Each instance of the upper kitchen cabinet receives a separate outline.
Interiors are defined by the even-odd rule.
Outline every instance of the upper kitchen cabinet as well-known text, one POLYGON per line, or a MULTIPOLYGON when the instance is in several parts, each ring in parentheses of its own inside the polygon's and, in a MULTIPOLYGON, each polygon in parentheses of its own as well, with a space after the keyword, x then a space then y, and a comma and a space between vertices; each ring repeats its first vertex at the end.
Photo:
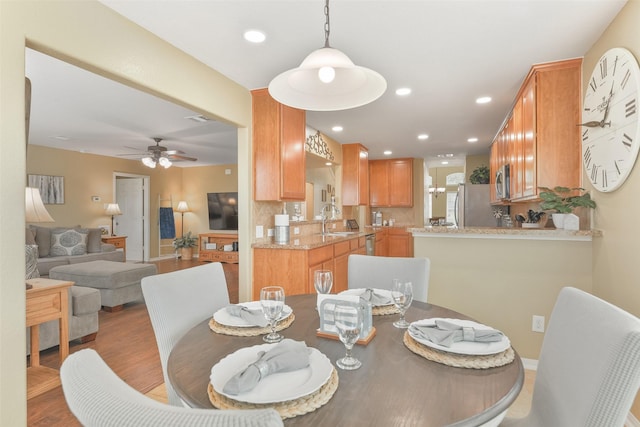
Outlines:
POLYGON ((357 142, 352 144, 342 144, 343 165, 342 170, 342 204, 346 206, 369 205, 369 167, 368 152, 367 148, 357 142))
POLYGON ((257 201, 305 201, 305 128, 306 116, 305 111, 289 107, 279 103, 273 99, 266 88, 252 91, 253 133, 254 198, 257 201))
MULTIPOLYGON (((580 122, 581 58, 534 65, 526 78, 515 100, 513 109, 494 142, 491 162, 492 168, 506 163, 510 164, 510 200, 513 202, 535 200, 539 197, 539 187, 552 187, 558 185, 569 187, 580 187, 581 178, 581 160, 580 122), (494 160, 494 155, 500 157, 494 160)), ((494 172, 491 179, 495 179, 494 172)))
POLYGON ((409 158, 401 159, 369 160, 369 196, 370 205, 374 207, 413 207, 413 159, 409 158))

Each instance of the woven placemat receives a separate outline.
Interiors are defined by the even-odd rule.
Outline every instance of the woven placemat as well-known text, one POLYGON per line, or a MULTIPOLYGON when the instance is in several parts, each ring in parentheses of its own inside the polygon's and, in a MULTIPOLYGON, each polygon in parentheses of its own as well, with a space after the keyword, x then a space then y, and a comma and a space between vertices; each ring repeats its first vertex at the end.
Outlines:
POLYGON ((334 367, 332 373, 328 381, 316 391, 306 396, 293 400, 281 402, 265 404, 253 404, 234 400, 227 397, 216 392, 211 384, 208 385, 208 393, 209 399, 212 405, 219 409, 257 409, 272 408, 276 410, 283 419, 291 418, 314 411, 328 402, 336 391, 339 383, 338 374, 334 367))
MULTIPOLYGON (((261 327, 233 327, 224 325, 216 322, 212 317, 209 322, 209 326, 212 331, 222 334, 236 336, 257 336, 267 334, 271 332, 271 328, 268 326, 263 328, 261 327)), ((275 330, 280 331, 289 327, 295 319, 295 316, 292 312, 288 317, 277 323, 275 330)))
POLYGON ((409 335, 407 330, 404 335, 403 341, 406 347, 413 352, 429 360, 454 367, 478 369, 487 369, 502 366, 511 363, 515 358, 515 354, 512 346, 500 353, 489 355, 463 355, 444 352, 431 348, 420 343, 415 340, 409 335))
POLYGON ((383 306, 376 306, 372 307, 372 315, 384 315, 399 314, 400 312, 395 305, 387 305, 383 306))

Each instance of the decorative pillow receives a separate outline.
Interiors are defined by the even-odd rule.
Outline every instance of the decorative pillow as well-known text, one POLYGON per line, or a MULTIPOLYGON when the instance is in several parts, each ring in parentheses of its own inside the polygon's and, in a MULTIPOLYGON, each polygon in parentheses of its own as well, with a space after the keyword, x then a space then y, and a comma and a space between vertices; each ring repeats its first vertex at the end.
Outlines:
POLYGON ((25 246, 25 250, 26 272, 25 279, 39 278, 40 276, 37 266, 38 256, 38 247, 35 245, 31 245, 27 244, 25 246))
POLYGON ((28 245, 37 245, 36 241, 35 240, 35 231, 30 228, 25 228, 25 244, 28 245))
POLYGON ((35 243, 37 244, 39 253, 39 257, 47 257, 50 255, 51 239, 51 228, 30 225, 31 230, 35 232, 35 243))
POLYGON ((87 253, 87 246, 88 232, 84 230, 80 231, 76 229, 53 229, 51 232, 51 246, 49 252, 51 256, 82 255, 87 253))
POLYGON ((102 230, 99 228, 90 228, 86 230, 88 230, 87 251, 89 253, 98 253, 102 251, 101 247, 102 243, 101 236, 102 238, 102 230))

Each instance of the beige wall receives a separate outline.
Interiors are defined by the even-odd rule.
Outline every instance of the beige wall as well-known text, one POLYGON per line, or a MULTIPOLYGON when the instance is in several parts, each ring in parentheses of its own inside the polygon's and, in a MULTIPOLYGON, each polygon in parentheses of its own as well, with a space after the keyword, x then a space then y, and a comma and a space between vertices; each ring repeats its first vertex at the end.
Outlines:
MULTIPOLYGON (((26 174, 24 108, 25 46, 30 47, 144 91, 151 93, 195 111, 238 126, 238 165, 240 200, 249 206, 251 195, 249 190, 252 177, 250 136, 251 104, 249 91, 237 84, 93 0, 76 1, 0 1, 0 153, 0 193, 3 201, 0 208, 0 339, 0 425, 17 426, 26 425, 25 333, 24 253, 15 249, 24 243, 24 190, 26 174)), ((240 298, 248 294, 249 282, 248 273, 251 269, 248 246, 241 247, 240 298)), ((247 209, 240 217, 240 233, 248 233, 251 209, 247 209)))
POLYGON ((464 170, 465 176, 465 182, 468 183, 470 182, 470 176, 477 167, 482 166, 486 166, 488 169, 490 165, 490 154, 486 154, 484 155, 479 155, 467 156, 465 160, 465 166, 464 170))

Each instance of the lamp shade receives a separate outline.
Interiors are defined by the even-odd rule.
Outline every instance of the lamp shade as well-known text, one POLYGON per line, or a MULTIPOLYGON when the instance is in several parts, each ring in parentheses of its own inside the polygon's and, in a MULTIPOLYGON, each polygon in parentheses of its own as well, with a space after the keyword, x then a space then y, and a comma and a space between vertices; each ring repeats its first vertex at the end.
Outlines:
POLYGON ((107 205, 106 211, 105 211, 107 215, 121 215, 122 213, 117 203, 111 203, 107 205))
POLYGON ((177 209, 177 211, 182 213, 190 211, 188 205, 186 201, 180 201, 178 204, 176 211, 177 209))
POLYGON ((268 89, 271 96, 280 103, 296 108, 313 111, 338 111, 358 107, 369 103, 377 99, 386 91, 387 85, 386 80, 378 73, 370 69, 356 65, 340 50, 329 47, 324 47, 314 51, 306 57, 299 67, 284 72, 274 78, 270 83, 268 89), (327 73, 328 69, 334 72, 327 73))
POLYGON ((54 220, 45 208, 38 188, 27 187, 25 193, 25 220, 27 223, 31 223, 54 222, 54 220))

